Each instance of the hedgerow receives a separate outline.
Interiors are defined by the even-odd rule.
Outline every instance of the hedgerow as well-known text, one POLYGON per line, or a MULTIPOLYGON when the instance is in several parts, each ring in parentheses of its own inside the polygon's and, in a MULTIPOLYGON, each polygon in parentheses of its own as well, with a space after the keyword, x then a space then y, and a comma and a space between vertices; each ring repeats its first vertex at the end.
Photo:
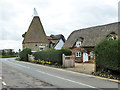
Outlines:
POLYGON ((71 50, 67 49, 56 50, 54 49, 50 49, 48 50, 36 52, 32 55, 34 56, 37 61, 38 59, 51 62, 52 64, 57 63, 61 65, 62 65, 62 54, 68 55, 72 55, 72 54, 71 50))
POLYGON ((120 58, 120 52, 119 51, 120 47, 119 43, 120 45, 120 40, 108 40, 106 39, 104 40, 97 45, 96 46, 94 50, 95 54, 95 58, 96 64, 102 68, 111 70, 116 71, 120 71, 120 63, 119 58, 120 60, 119 56, 120 58))
POLYGON ((32 54, 31 51, 31 49, 27 48, 23 49, 19 54, 21 62, 22 61, 28 61, 28 54, 32 54))

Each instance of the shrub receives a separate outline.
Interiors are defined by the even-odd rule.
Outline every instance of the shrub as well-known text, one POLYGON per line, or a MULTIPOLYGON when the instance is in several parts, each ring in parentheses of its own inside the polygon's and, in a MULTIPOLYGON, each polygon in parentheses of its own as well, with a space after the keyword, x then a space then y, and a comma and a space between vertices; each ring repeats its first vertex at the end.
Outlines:
MULTIPOLYGON (((120 65, 119 67, 120 63, 118 59, 119 55, 118 50, 119 52, 118 48, 118 44, 120 44, 120 40, 104 40, 97 45, 96 46, 94 50, 95 54, 95 58, 96 64, 102 68, 107 69, 118 71, 120 71, 120 65)), ((120 46, 119 47, 120 49, 120 46)))
POLYGON ((21 59, 19 58, 14 59, 18 61, 21 59))
POLYGON ((91 61, 86 61, 83 63, 94 63, 91 61))
POLYGON ((65 49, 59 50, 52 49, 48 49, 50 50, 36 52, 32 55, 34 56, 37 61, 38 59, 48 61, 52 63, 50 64, 54 64, 57 63, 61 65, 62 65, 62 54, 64 53, 66 55, 71 55, 72 54, 70 50, 66 49, 68 50, 65 49))
POLYGON ((18 55, 19 54, 15 54, 13 55, 0 55, 0 58, 6 58, 17 57, 18 55))
POLYGON ((68 56, 72 55, 72 51, 70 49, 66 49, 64 48, 60 50, 62 54, 66 54, 64 55, 68 56))
POLYGON ((27 48, 25 49, 23 49, 20 53, 19 52, 20 60, 24 61, 28 61, 28 54, 31 54, 31 49, 27 48))

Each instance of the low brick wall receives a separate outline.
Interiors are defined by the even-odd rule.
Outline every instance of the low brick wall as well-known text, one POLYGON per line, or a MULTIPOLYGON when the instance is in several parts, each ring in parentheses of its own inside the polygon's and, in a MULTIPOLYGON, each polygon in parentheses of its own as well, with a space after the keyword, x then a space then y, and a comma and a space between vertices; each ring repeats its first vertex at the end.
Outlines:
POLYGON ((75 67, 73 68, 68 68, 66 69, 78 72, 88 73, 91 74, 91 73, 96 71, 96 65, 93 63, 75 63, 75 67))

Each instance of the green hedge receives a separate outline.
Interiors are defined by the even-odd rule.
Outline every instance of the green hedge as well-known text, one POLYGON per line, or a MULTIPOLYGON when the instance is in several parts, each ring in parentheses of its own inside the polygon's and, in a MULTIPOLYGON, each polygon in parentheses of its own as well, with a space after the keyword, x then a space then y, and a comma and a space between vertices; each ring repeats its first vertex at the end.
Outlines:
POLYGON ((21 62, 22 61, 28 61, 28 54, 31 54, 31 49, 27 48, 25 49, 23 49, 19 54, 21 62))
POLYGON ((0 58, 5 58, 16 57, 19 55, 17 54, 13 55, 0 55, 0 58))
POLYGON ((37 61, 38 59, 52 62, 52 64, 56 63, 56 62, 61 65, 62 65, 62 54, 64 53, 66 55, 72 55, 72 54, 71 50, 67 49, 56 50, 54 49, 48 49, 50 50, 36 52, 32 55, 36 57, 35 58, 37 61))
MULTIPOLYGON (((119 58, 120 56, 119 55, 120 53, 118 53, 119 50, 118 49, 118 45, 119 43, 120 44, 120 41, 120 40, 106 40, 108 39, 104 40, 97 45, 96 46, 94 50, 95 54, 95 60, 97 65, 103 68, 117 71, 120 71, 120 63, 119 58)), ((119 45, 119 49, 120 48, 120 45, 119 45)))

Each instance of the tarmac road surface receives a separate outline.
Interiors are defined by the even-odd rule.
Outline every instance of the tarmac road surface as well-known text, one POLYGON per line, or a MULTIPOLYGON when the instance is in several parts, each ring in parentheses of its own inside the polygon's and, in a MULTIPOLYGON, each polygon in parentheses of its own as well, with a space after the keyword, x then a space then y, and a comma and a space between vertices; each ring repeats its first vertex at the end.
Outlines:
POLYGON ((2 82, 6 82, 1 84, 7 84, 2 86, 4 87, 2 88, 9 86, 13 88, 18 88, 16 87, 23 88, 56 88, 91 88, 92 90, 95 89, 101 89, 108 88, 112 90, 114 90, 113 88, 117 88, 115 90, 118 90, 118 83, 107 80, 105 80, 89 76, 90 75, 84 75, 79 73, 75 73, 60 69, 50 67, 42 65, 34 64, 27 62, 18 61, 14 60, 16 58, 2 58, 4 59, 0 59, 0 60, 2 63, 2 73, 3 71, 2 75, 3 79, 2 82), (5 74, 8 72, 10 74, 5 74), (21 83, 22 81, 23 83, 22 85, 21 83), (14 77, 12 76, 15 75, 14 77), (21 82, 20 81, 21 79, 21 82))

